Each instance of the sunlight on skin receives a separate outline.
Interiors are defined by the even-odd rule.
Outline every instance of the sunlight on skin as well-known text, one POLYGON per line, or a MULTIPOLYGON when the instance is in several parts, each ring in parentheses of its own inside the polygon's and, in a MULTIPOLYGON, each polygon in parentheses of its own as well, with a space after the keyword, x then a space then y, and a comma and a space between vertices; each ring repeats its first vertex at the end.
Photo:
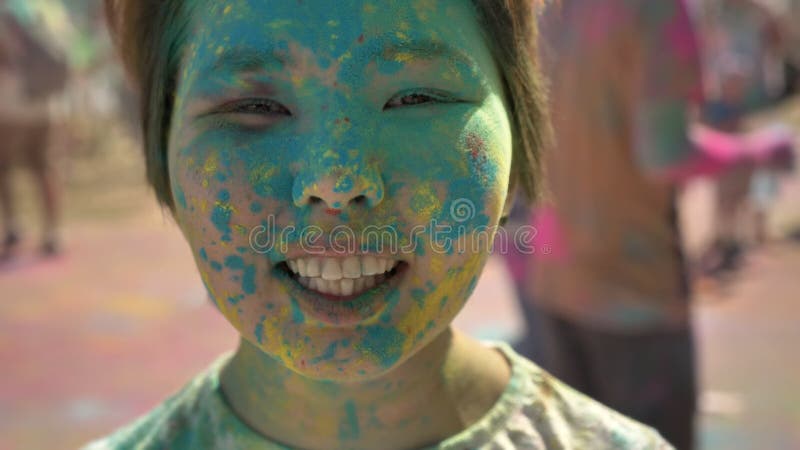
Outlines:
MULTIPOLYGON (((272 388, 230 395, 256 403, 268 390, 274 411, 308 411, 307 421, 295 424, 296 431, 352 441, 359 439, 364 425, 398 427, 393 415, 351 392, 355 382, 391 391, 413 371, 407 367, 416 359, 429 371, 437 369, 434 356, 411 359, 436 338, 450 338, 445 331, 468 298, 489 255, 486 249, 436 250, 429 234, 413 235, 412 228, 432 223, 466 226, 467 232, 497 224, 507 197, 511 158, 511 128, 502 95, 504 86, 470 3, 462 0, 418 0, 402 2, 339 1, 334 9, 327 0, 281 1, 197 1, 193 6, 193 27, 184 51, 169 139, 169 164, 176 219, 193 250, 201 276, 217 307, 245 339, 234 361, 252 367, 236 371, 236 378, 270 379, 272 388), (347 225, 357 233, 369 226, 393 228, 405 244, 415 244, 415 251, 397 256, 409 265, 396 287, 386 292, 383 310, 364 309, 364 319, 354 325, 333 326, 310 316, 307 304, 291 295, 290 280, 276 272, 275 264, 287 258, 276 248, 262 255, 250 248, 249 233, 272 215, 277 229, 318 226, 327 236, 336 225, 347 225), (313 384, 317 396, 334 398, 342 405, 340 421, 314 421, 311 406, 291 404, 291 393, 309 393, 313 384), (456 223, 451 216, 452 203, 466 198, 478 208, 465 222, 456 223), (324 204, 310 202, 310 195, 324 199, 324 204), (341 209, 341 215, 325 213, 328 208, 341 209), (348 203, 361 194, 366 202, 348 203), (423 97, 422 104, 403 104, 423 97), (274 398, 282 393, 286 404, 274 398)), ((286 243, 295 251, 298 243, 291 237, 286 243)))

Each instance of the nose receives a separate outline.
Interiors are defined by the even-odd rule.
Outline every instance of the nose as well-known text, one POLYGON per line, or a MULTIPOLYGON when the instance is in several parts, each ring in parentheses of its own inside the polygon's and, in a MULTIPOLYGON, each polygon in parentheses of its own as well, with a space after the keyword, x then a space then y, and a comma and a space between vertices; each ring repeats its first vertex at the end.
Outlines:
POLYGON ((376 165, 356 166, 340 166, 325 170, 311 170, 301 173, 295 178, 292 192, 294 204, 298 207, 303 207, 318 204, 324 204, 329 210, 342 210, 357 205, 365 205, 373 208, 382 202, 384 194, 384 187, 381 175, 376 165))

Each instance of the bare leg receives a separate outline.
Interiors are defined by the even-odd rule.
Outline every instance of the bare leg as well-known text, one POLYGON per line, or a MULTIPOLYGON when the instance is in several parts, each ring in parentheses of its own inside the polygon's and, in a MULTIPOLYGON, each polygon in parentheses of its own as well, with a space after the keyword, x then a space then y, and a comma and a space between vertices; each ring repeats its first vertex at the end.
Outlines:
POLYGON ((14 201, 11 189, 11 160, 10 150, 6 149, 0 149, 0 210, 2 211, 3 227, 3 237, 0 243, 0 259, 4 259, 11 256, 13 249, 19 241, 16 219, 14 201))
POLYGON ((33 128, 28 147, 29 165, 35 182, 39 191, 41 200, 43 224, 42 250, 44 254, 51 255, 57 253, 58 199, 58 186, 55 171, 50 160, 50 153, 47 140, 49 129, 48 124, 44 123, 33 128))
POLYGON ((34 175, 41 193, 43 218, 43 230, 42 249, 45 254, 52 254, 56 252, 58 219, 58 199, 57 181, 55 177, 55 172, 49 164, 40 170, 34 173, 34 175))

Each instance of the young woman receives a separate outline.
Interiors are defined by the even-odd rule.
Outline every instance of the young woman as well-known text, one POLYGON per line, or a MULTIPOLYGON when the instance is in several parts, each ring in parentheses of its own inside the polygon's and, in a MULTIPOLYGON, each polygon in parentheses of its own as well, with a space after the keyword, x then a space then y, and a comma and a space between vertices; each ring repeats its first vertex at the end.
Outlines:
POLYGON ((547 129, 535 64, 535 2, 525 1, 412 0, 408 1, 328 0, 148 1, 109 1, 110 14, 124 59, 142 91, 148 173, 159 199, 170 208, 193 251, 206 288, 219 310, 241 334, 241 345, 155 410, 90 448, 365 448, 667 448, 658 434, 572 391, 505 346, 486 346, 454 331, 450 325, 472 291, 490 252, 486 243, 510 205, 514 187, 533 195, 541 137, 547 129))

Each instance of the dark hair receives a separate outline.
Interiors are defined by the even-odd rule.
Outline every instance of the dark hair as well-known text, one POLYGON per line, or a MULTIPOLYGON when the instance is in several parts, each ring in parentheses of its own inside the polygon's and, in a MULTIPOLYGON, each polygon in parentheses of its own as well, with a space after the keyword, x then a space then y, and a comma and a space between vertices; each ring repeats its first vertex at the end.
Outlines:
MULTIPOLYGON (((161 203, 173 210, 174 202, 171 194, 167 166, 167 141, 182 47, 188 32, 190 15, 184 0, 105 0, 107 17, 113 38, 127 71, 138 89, 141 97, 140 112, 142 121, 147 177, 161 203)), ((513 130, 512 185, 519 186, 529 201, 538 197, 541 174, 541 152, 550 134, 544 86, 538 65, 537 38, 537 15, 543 0, 472 0, 504 80, 513 130)))

